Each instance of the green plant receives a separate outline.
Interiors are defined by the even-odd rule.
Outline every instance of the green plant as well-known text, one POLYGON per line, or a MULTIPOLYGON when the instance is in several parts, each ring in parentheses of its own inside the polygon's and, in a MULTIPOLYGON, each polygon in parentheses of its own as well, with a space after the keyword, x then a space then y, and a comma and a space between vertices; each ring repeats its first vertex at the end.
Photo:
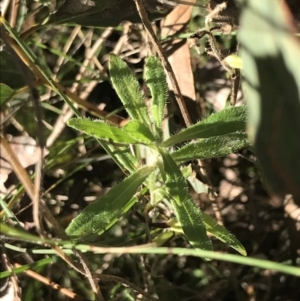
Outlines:
MULTIPOLYGON (((111 55, 109 69, 107 57, 118 36, 123 40, 124 34, 129 38, 120 55, 133 57, 124 50, 143 47, 143 35, 136 36, 138 25, 131 28, 100 29, 99 26, 117 25, 125 16, 134 21, 140 20, 133 0, 112 1, 102 0, 88 1, 83 5, 97 4, 88 11, 84 7, 70 16, 64 9, 77 1, 31 1, 22 1, 18 14, 2 12, 0 64, 1 73, 0 94, 1 118, 3 129, 1 136, 1 158, 4 150, 11 152, 10 161, 19 180, 15 186, 0 199, 0 232, 7 263, 0 275, 0 279, 10 279, 17 276, 23 285, 23 300, 39 300, 49 294, 56 300, 66 300, 59 291, 54 298, 56 288, 68 288, 90 300, 138 300, 137 293, 151 300, 179 300, 188 299, 219 300, 232 299, 232 282, 238 299, 243 292, 241 288, 253 287, 253 298, 269 300, 276 298, 299 300, 293 291, 300 275, 298 237, 294 206, 290 212, 284 206, 276 207, 261 183, 268 184, 270 190, 281 202, 285 193, 294 193, 295 203, 299 202, 299 81, 299 45, 279 0, 257 0, 239 1, 245 3, 237 32, 241 57, 235 58, 233 68, 242 68, 244 94, 248 107, 227 108, 169 137, 164 137, 162 129, 166 120, 172 122, 172 116, 166 116, 164 123, 167 89, 163 69, 156 57, 150 57, 144 67, 146 82, 152 94, 151 102, 145 101, 136 80, 125 63, 117 56, 111 55), (43 129, 36 123, 37 118, 45 125, 44 137, 48 140, 60 125, 65 130, 48 144, 49 155, 36 168, 36 173, 30 174, 13 159, 12 142, 7 138, 18 133, 23 138, 35 137, 43 129), (103 110, 86 97, 86 84, 96 82, 100 85, 111 80, 131 118, 125 126, 117 127, 124 121, 122 117, 113 115, 117 106, 103 110), (189 185, 199 194, 211 188, 219 192, 218 200, 226 227, 234 232, 245 247, 231 234, 207 214, 206 200, 202 201, 203 213, 186 190, 189 185), (205 162, 211 171, 213 185, 205 185, 194 176, 188 160, 216 158, 205 162), (40 12, 54 3, 66 3, 46 21, 34 9, 36 3, 42 4, 40 12), (32 271, 48 278, 53 285, 50 290, 23 274, 32 271), (241 194, 232 199, 224 195, 222 182, 240 188, 241 194), (76 116, 68 124, 85 135, 66 128, 62 118, 67 110, 76 116), (251 151, 241 149, 240 156, 225 156, 249 145, 245 129, 247 122, 251 151), (22 23, 34 14, 36 18, 33 26, 23 32, 22 23), (33 110, 31 100, 35 99, 42 104, 44 116, 33 110), (260 290, 264 281, 272 283, 273 290, 260 290), (98 120, 79 118, 86 112, 98 120), (238 251, 242 255, 227 253, 228 246, 238 251), (235 174, 236 179, 232 182, 224 170, 235 174), (97 199, 98 194, 113 186, 105 196, 97 199), (226 244, 213 240, 215 252, 210 241, 212 235, 226 244), (33 205, 26 211, 28 195, 33 205), (44 181, 39 181, 37 174, 42 171, 44 181), (125 173, 125 178, 119 185, 115 184, 125 173), (79 215, 67 226, 76 211, 79 215), (128 265, 135 270, 134 274, 128 273, 128 265), (94 203, 86 207, 86 202, 95 199, 94 203), (222 286, 211 296, 218 283, 222 286), (73 26, 74 23, 95 28, 73 26), (127 15, 119 13, 128 7, 127 15), (265 259, 255 258, 259 252, 265 259), (195 247, 189 249, 188 241, 195 247), (234 164, 226 165, 233 158, 234 164), (254 154, 258 161, 253 164, 254 154), (104 72, 98 69, 103 64, 104 72), (97 289, 98 281, 102 289, 97 289)), ((153 0, 144 1, 147 12, 159 15, 153 0)), ((201 108, 201 116, 207 116, 205 109, 210 109, 207 100, 201 108)), ((199 68, 198 58, 192 58, 193 71, 199 68)), ((200 25, 197 13, 191 18, 196 27, 200 25)), ((201 95, 199 84, 204 82, 195 80, 195 90, 201 95)), ((140 62, 129 67, 141 68, 140 62)), ((235 2, 228 0, 230 6, 235 2)))
POLYGON ((111 54, 109 64, 111 81, 132 120, 122 128, 110 125, 102 120, 92 120, 84 118, 77 118, 69 121, 68 125, 106 143, 108 148, 121 168, 130 174, 124 181, 110 190, 106 196, 98 199, 86 208, 71 222, 66 231, 69 236, 80 240, 87 236, 100 234, 111 226, 119 219, 121 215, 128 211, 137 200, 135 194, 142 183, 146 188, 139 193, 145 195, 150 194, 150 207, 155 206, 164 199, 170 202, 182 231, 194 247, 205 250, 212 250, 212 245, 208 236, 207 231, 245 256, 245 250, 235 237, 198 208, 188 193, 186 179, 190 174, 189 169, 185 175, 178 165, 186 160, 212 158, 229 154, 249 145, 245 131, 246 115, 245 107, 234 107, 228 108, 164 140, 162 130, 162 124, 167 95, 167 86, 164 71, 158 59, 153 56, 148 58, 145 68, 146 81, 151 91, 152 99, 148 115, 148 109, 139 88, 138 82, 131 72, 128 66, 116 55, 111 54), (135 156, 129 152, 129 144, 134 145, 142 145, 148 148, 151 158, 151 162, 142 167, 135 156), (174 146, 183 141, 190 141, 189 143, 170 154, 168 148, 174 146))

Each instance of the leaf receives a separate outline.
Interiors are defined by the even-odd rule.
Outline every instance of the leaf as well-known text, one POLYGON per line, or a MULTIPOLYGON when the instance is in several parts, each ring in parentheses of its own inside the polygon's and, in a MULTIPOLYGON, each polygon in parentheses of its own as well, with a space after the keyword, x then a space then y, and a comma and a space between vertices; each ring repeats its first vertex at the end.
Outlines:
POLYGON ((207 118, 184 130, 172 136, 168 139, 162 142, 161 146, 165 147, 169 147, 183 141, 196 139, 203 138, 208 138, 214 136, 219 136, 238 131, 242 131, 245 130, 247 116, 246 109, 243 105, 239 107, 233 107, 227 108, 217 113, 211 115, 207 118))
POLYGON ((152 133, 148 127, 140 122, 136 120, 131 120, 123 127, 123 131, 140 143, 147 144, 151 144, 155 142, 155 139, 152 133))
POLYGON ((130 152, 128 146, 118 146, 110 144, 106 147, 110 150, 111 156, 115 162, 119 165, 120 169, 127 170, 131 173, 135 172, 140 165, 140 164, 136 157, 133 156, 130 152))
MULTIPOLYGON (((172 39, 168 39, 168 47, 173 50, 168 53, 168 60, 173 70, 176 75, 176 79, 183 96, 186 100, 186 105, 193 123, 197 121, 199 117, 199 113, 196 108, 198 105, 196 101, 197 98, 195 89, 196 85, 194 78, 193 68, 191 63, 192 57, 189 44, 188 39, 177 38, 186 28, 192 19, 193 6, 197 0, 188 0, 183 4, 178 4, 161 22, 161 26, 160 37, 173 37, 172 39)), ((168 77, 167 79, 170 87, 172 86, 168 77)))
POLYGON ((160 61, 154 56, 152 56, 147 59, 145 67, 145 77, 147 82, 147 86, 148 86, 151 92, 152 98, 151 109, 153 121, 155 127, 155 131, 157 134, 157 138, 162 138, 162 123, 166 101, 168 93, 168 85, 167 85, 165 73, 160 61))
MULTIPOLYGON (((241 254, 245 256, 247 255, 247 253, 244 247, 233 234, 228 231, 224 226, 220 225, 214 221, 215 220, 208 215, 204 213, 202 213, 203 220, 207 230, 210 234, 214 236, 218 239, 237 251, 241 254)), ((180 225, 176 219, 173 219, 168 222, 168 224, 171 228, 173 231, 182 233, 182 229, 180 225)))
POLYGON ((7 102, 11 97, 14 93, 14 90, 12 89, 8 86, 6 84, 0 83, 0 106, 1 106, 7 102))
POLYGON ((299 70, 300 54, 300 45, 295 36, 284 3, 272 0, 249 0, 245 6, 241 19, 240 40, 242 48, 241 55, 244 65, 244 81, 243 86, 249 109, 248 132, 263 173, 270 189, 276 195, 280 197, 288 193, 293 193, 295 200, 300 198, 300 162, 299 158, 300 150, 300 74, 299 70))
POLYGON ((202 214, 200 210, 189 195, 187 189, 187 185, 185 180, 179 168, 175 162, 167 151, 163 149, 159 149, 161 155, 163 159, 164 166, 167 177, 166 182, 166 189, 167 196, 171 201, 177 218, 180 223, 184 233, 191 245, 196 248, 207 250, 212 250, 212 245, 210 240, 207 235, 205 226, 203 222, 202 214))
POLYGON ((203 218, 207 231, 226 244, 237 251, 241 254, 245 256, 247 255, 247 253, 244 247, 235 236, 231 233, 224 227, 223 226, 216 223, 213 218, 212 218, 208 215, 204 213, 203 214, 203 218))
POLYGON ((228 66, 232 68, 238 69, 242 69, 243 67, 243 63, 241 57, 240 57, 235 54, 230 54, 232 55, 226 56, 223 60, 223 62, 228 66))
POLYGON ((77 217, 73 219, 69 226, 67 227, 66 232, 69 236, 73 236, 77 238, 80 238, 94 234, 101 234, 109 228, 122 217, 121 216, 131 208, 137 199, 133 197, 140 185, 141 185, 154 169, 154 167, 143 167, 128 177, 121 183, 114 187, 103 197, 99 198, 94 202, 83 210, 77 217))
POLYGON ((172 158, 177 162, 182 162, 190 160, 200 159, 204 159, 222 157, 237 151, 243 148, 250 146, 250 143, 245 132, 235 132, 237 133, 226 134, 228 135, 216 136, 212 137, 188 144, 176 151, 171 154, 172 158))
POLYGON ((117 93, 131 118, 139 121, 150 127, 151 123, 148 114, 148 112, 142 93, 141 93, 139 84, 137 80, 130 70, 126 63, 120 58, 114 54, 110 54, 109 67, 110 73, 110 77, 113 85, 117 93))
POLYGON ((109 125, 100 120, 92 120, 85 118, 76 118, 68 121, 68 126, 69 126, 96 138, 110 142, 118 143, 123 144, 132 144, 143 143, 148 144, 152 143, 154 139, 153 136, 151 138, 151 132, 141 124, 136 121, 126 127, 127 130, 109 125), (136 132, 132 131, 136 128, 136 132))

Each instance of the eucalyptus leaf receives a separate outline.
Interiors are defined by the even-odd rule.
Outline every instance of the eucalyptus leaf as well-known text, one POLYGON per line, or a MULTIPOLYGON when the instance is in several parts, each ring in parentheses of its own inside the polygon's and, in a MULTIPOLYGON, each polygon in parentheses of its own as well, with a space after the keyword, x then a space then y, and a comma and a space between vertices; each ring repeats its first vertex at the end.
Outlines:
POLYGON ((168 87, 165 74, 164 69, 159 59, 154 56, 152 56, 147 59, 145 67, 145 76, 147 85, 150 89, 152 98, 151 107, 152 116, 154 125, 158 138, 162 139, 162 124, 167 96, 168 96, 168 87))
POLYGON ((238 131, 245 131, 247 118, 247 115, 245 106, 238 107, 233 107, 227 108, 217 113, 211 115, 207 118, 195 124, 172 136, 168 139, 162 142, 161 146, 165 147, 169 147, 183 141, 196 139, 203 138, 208 138, 214 136, 219 136, 238 131))
POLYGON ((137 200, 134 196, 140 186, 155 168, 153 167, 143 167, 128 177, 121 183, 114 187, 103 197, 99 198, 90 205, 85 208, 76 218, 74 218, 67 228, 66 233, 72 237, 81 238, 96 234, 101 234, 117 222, 120 217, 132 207, 137 200))
POLYGON ((179 149, 175 151, 171 154, 173 159, 177 162, 182 162, 190 160, 199 159, 204 159, 222 157, 228 155, 241 149, 250 146, 250 143, 247 136, 246 132, 237 132, 229 134, 220 136, 216 136, 205 139, 202 139, 196 142, 192 142, 179 149))
POLYGON ((171 201, 173 207, 177 218, 186 237, 193 247, 206 250, 212 250, 212 244, 206 232, 206 228, 203 221, 202 213, 188 194, 186 181, 177 165, 168 152, 164 149, 160 149, 160 153, 162 157, 164 165, 166 176, 166 192, 167 196, 171 201))
POLYGON ((110 76, 113 85, 117 93, 131 118, 139 121, 143 123, 149 127, 151 127, 151 124, 144 98, 140 90, 139 84, 136 78, 131 71, 125 62, 120 58, 114 54, 110 54, 109 66, 110 76))
POLYGON ((248 128, 249 136, 260 164, 262 172, 269 187, 274 194, 280 197, 288 193, 293 194, 295 201, 300 200, 300 162, 299 158, 300 150, 300 73, 299 69, 300 55, 300 44, 297 40, 292 29, 291 20, 285 12, 286 8, 281 1, 267 0, 248 0, 245 5, 241 19, 240 39, 241 45, 241 55, 244 65, 244 81, 243 86, 249 109, 249 117, 248 128))

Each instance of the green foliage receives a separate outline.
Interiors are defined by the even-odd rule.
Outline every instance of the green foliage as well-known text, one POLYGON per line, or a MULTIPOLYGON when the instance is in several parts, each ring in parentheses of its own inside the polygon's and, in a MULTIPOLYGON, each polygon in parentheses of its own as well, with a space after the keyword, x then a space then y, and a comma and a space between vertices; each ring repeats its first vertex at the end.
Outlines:
POLYGON ((167 147, 183 141, 202 138, 207 138, 215 136, 219 136, 239 131, 245 131, 246 123, 246 110, 244 106, 240 107, 232 107, 225 109, 218 113, 210 115, 208 118, 195 124, 184 130, 172 136, 168 139, 163 142, 161 146, 167 147))
POLYGON ((163 161, 164 170, 166 174, 166 178, 165 183, 166 187, 165 192, 167 198, 171 199, 172 204, 178 220, 184 233, 191 244, 196 248, 207 250, 212 250, 212 244, 206 233, 206 228, 203 222, 202 213, 196 206, 192 198, 189 196, 185 179, 176 163, 170 155, 164 148, 160 148, 160 153, 162 157, 163 161))
POLYGON ((154 142, 154 138, 152 134, 149 129, 142 123, 136 120, 133 120, 128 123, 122 128, 114 127, 109 125, 105 123, 101 120, 92 120, 81 118, 73 119, 68 122, 68 125, 87 134, 96 138, 101 139, 105 141, 123 144, 144 144, 148 145, 154 142))
MULTIPOLYGON (((46 236, 33 234, 32 214, 36 208, 27 207, 23 180, 10 188, 11 176, 3 187, 4 199, 0 198, 1 216, 0 230, 3 241, 3 251, 10 263, 18 263, 19 253, 29 253, 33 262, 18 268, 12 266, 0 272, 0 280, 12 276, 22 277, 23 289, 22 300, 42 299, 51 293, 52 299, 63 300, 62 289, 56 295, 23 273, 30 269, 49 278, 55 283, 84 295, 81 299, 96 300, 87 278, 76 273, 79 251, 87 253, 80 264, 91 271, 105 271, 101 284, 109 274, 124 277, 138 286, 148 288, 154 300, 177 300, 192 299, 201 291, 203 299, 220 298, 225 291, 231 295, 230 280, 225 278, 228 267, 233 271, 231 279, 240 284, 246 278, 256 279, 256 283, 266 276, 259 268, 290 274, 297 277, 277 277, 281 282, 277 290, 253 292, 263 299, 272 299, 291 291, 300 272, 295 241, 299 237, 288 234, 291 223, 282 223, 284 212, 279 213, 267 199, 256 169, 256 164, 244 159, 253 155, 243 150, 243 156, 230 156, 224 159, 208 160, 213 172, 213 187, 217 189, 219 183, 223 218, 245 243, 249 256, 237 238, 202 211, 195 200, 195 192, 206 209, 208 202, 205 198, 211 187, 194 175, 192 165, 181 164, 189 160, 215 158, 228 155, 250 145, 246 132, 247 124, 252 149, 256 154, 261 167, 263 178, 278 197, 291 191, 299 201, 299 116, 300 74, 298 70, 299 48, 280 2, 298 2, 294 0, 246 1, 237 37, 241 42, 242 56, 227 56, 224 63, 241 70, 247 107, 228 108, 166 138, 163 129, 167 120, 163 124, 168 89, 163 69, 158 59, 153 56, 144 61, 144 50, 140 54, 141 61, 136 64, 132 61, 131 68, 140 68, 143 63, 145 81, 151 93, 150 101, 145 101, 138 82, 126 64, 117 56, 111 55, 109 73, 105 59, 119 36, 126 33, 130 49, 139 49, 144 35, 136 34, 141 27, 106 29, 85 27, 118 25, 123 20, 141 22, 133 0, 36 0, 21 0, 17 9, 11 15, 11 8, 2 12, 0 67, 1 74, 0 95, 2 134, 50 138, 65 126, 66 110, 72 109, 77 117, 82 116, 82 108, 91 116, 100 116, 102 120, 75 118, 69 121, 69 126, 85 134, 81 135, 65 128, 61 135, 49 144, 49 154, 40 168, 43 175, 40 197, 41 224, 46 236), (96 80, 102 88, 109 76, 131 119, 124 127, 117 126, 123 118, 97 109, 97 103, 86 101, 84 97, 96 80), (245 189, 232 202, 223 194, 229 168, 238 178, 229 183, 245 189), (281 263, 250 257, 258 246, 264 257, 280 258, 281 263), (34 96, 40 96, 43 113, 41 117, 31 102, 34 96), (228 254, 213 237, 242 255, 228 254), (250 212, 247 203, 255 192, 255 210, 250 212), (214 295, 210 288, 224 280, 221 291, 214 295), (43 134, 37 127, 37 119, 42 120, 46 130, 43 134), (192 258, 188 256, 219 260, 218 264, 192 258), (238 265, 249 265, 246 275, 238 265), (97 60, 104 66, 103 72, 99 73, 97 60), (130 254, 130 256, 103 256, 107 254, 130 254), (253 232, 252 217, 258 219, 253 232), (115 185, 124 172, 126 178, 115 185), (269 245, 269 232, 275 240, 269 245), (128 266, 133 267, 134 273, 128 274, 128 266), (277 227, 264 227, 268 222, 277 227), (80 213, 72 221, 74 211, 80 213), (212 251, 212 241, 218 252, 212 251), (188 240, 193 248, 186 248, 188 240), (291 245, 290 255, 285 251, 291 245), (108 192, 104 191, 110 186, 114 187, 108 192), (95 200, 86 207, 85 202, 95 200), (69 238, 62 233, 65 228, 69 238), (145 258, 139 254, 148 254, 145 258)), ((136 286, 116 284, 111 279, 108 285, 101 285, 105 300, 137 300, 136 286)), ((144 0, 146 10, 154 17, 161 15, 157 10, 158 0, 144 0)), ((200 11, 195 6, 192 21, 195 32, 204 19, 199 18, 200 11)), ((127 43, 122 50, 122 56, 136 57, 135 51, 128 53, 127 43)), ((105 91, 101 95, 101 100, 111 95, 105 91)), ((197 0, 197 4, 207 4, 209 0, 197 0)), ((168 41, 184 36, 168 36, 168 41)), ((112 110, 119 106, 112 103, 112 110)), ((226 39, 232 41, 232 36, 228 35, 226 39)), ((22 164, 26 161, 18 156, 22 164)), ((235 1, 227 1, 229 6, 235 1)))
POLYGON ((225 156, 229 154, 237 151, 241 149, 249 146, 249 141, 246 132, 235 132, 233 133, 227 134, 219 136, 215 136, 203 139, 200 140, 194 143, 190 143, 172 153, 173 159, 177 162, 182 162, 195 159, 194 158, 202 159, 215 158, 225 156))
POLYGON ((139 84, 137 80, 131 72, 129 68, 124 61, 123 61, 115 55, 111 53, 110 58, 109 65, 111 80, 114 87, 125 107, 128 113, 132 119, 135 119, 145 124, 146 125, 150 126, 151 122, 147 112, 147 108, 145 103, 143 100, 143 96, 140 91, 139 84))
POLYGON ((0 106, 1 106, 6 103, 5 102, 9 101, 9 100, 14 93, 14 90, 5 84, 4 83, 0 83, 0 106))
POLYGON ((162 128, 161 128, 168 90, 166 79, 164 72, 164 70, 162 66, 156 57, 152 56, 146 60, 145 76, 146 82, 151 92, 152 97, 152 101, 151 110, 153 120, 154 130, 157 134, 158 137, 162 137, 162 128))
POLYGON ((249 134, 256 154, 259 160, 262 171, 271 190, 276 196, 282 196, 287 193, 294 194, 295 200, 300 198, 300 162, 299 158, 300 150, 300 141, 299 137, 300 127, 300 74, 299 70, 300 52, 299 43, 294 36, 291 27, 290 20, 287 19, 281 1, 267 0, 263 1, 255 0, 248 0, 245 6, 241 21, 240 40, 242 48, 241 54, 244 62, 244 89, 249 108, 249 120, 248 124, 249 134))
POLYGON ((139 170, 128 177, 121 183, 114 187, 103 197, 99 198, 83 210, 80 215, 73 219, 65 232, 70 236, 80 238, 94 234, 100 234, 110 227, 124 214, 133 206, 137 199, 133 197, 137 190, 153 170, 153 167, 144 167, 139 170))
MULTIPOLYGON (((128 170, 132 174, 118 185, 113 188, 106 196, 98 199, 79 214, 72 222, 66 230, 68 235, 82 238, 96 233, 100 234, 109 228, 135 203, 133 196, 142 183, 148 189, 151 197, 151 203, 154 207, 159 201, 166 199, 170 201, 181 229, 190 243, 197 249, 212 250, 212 244, 208 236, 207 231, 245 256, 245 249, 225 228, 212 222, 207 216, 204 222, 202 213, 188 193, 186 178, 176 163, 191 159, 216 157, 226 155, 241 148, 248 146, 248 142, 245 131, 246 113, 245 107, 229 108, 211 116, 186 129, 164 141, 161 129, 166 98, 167 85, 163 69, 157 57, 150 57, 147 61, 145 68, 146 79, 151 91, 152 99, 150 110, 152 114, 150 119, 147 108, 137 80, 128 67, 120 58, 112 54, 109 63, 111 81, 132 120, 121 129, 107 124, 101 121, 80 118, 69 120, 68 125, 87 134, 107 143, 113 147, 115 143, 124 145, 135 144, 142 144, 148 147, 152 158, 149 167, 138 167, 135 163, 128 168, 124 162, 128 153, 125 149, 118 153, 117 163, 124 169, 128 170), (175 152, 170 154, 168 149, 181 141, 202 138, 196 142, 191 142, 175 152), (155 171, 147 178, 153 169, 155 171)), ((134 162, 130 158, 128 162, 134 162)))

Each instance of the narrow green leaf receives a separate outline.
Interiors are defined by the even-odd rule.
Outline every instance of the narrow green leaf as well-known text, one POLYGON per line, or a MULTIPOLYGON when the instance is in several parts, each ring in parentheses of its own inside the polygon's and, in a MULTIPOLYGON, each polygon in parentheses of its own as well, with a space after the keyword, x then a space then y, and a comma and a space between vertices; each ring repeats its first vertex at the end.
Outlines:
POLYGON ((138 168, 140 165, 136 157, 135 157, 130 153, 129 148, 128 146, 122 146, 110 144, 106 146, 105 145, 105 149, 119 166, 122 170, 127 170, 131 173, 135 172, 138 168))
POLYGON ((183 141, 196 139, 203 138, 208 138, 214 136, 219 136, 238 131, 245 131, 247 115, 245 106, 241 106, 239 107, 233 107, 227 108, 217 113, 211 115, 207 118, 184 130, 172 136, 168 139, 162 142, 161 146, 165 147, 169 147, 183 141))
POLYGON ((210 240, 207 235, 205 226, 203 222, 202 213, 188 194, 186 181, 183 176, 179 168, 168 152, 163 149, 159 149, 161 155, 163 159, 164 166, 167 178, 166 181, 167 193, 167 197, 170 198, 177 218, 180 223, 184 233, 191 245, 196 248, 207 250, 212 250, 212 245, 210 240))
POLYGON ((299 67, 300 57, 300 44, 293 32, 290 16, 285 12, 286 8, 281 1, 267 0, 248 0, 246 4, 241 19, 240 40, 242 48, 241 53, 244 64, 244 79, 243 86, 249 109, 249 117, 248 128, 249 136, 260 164, 262 172, 271 191, 280 198, 287 194, 292 194, 295 200, 300 199, 300 162, 299 158, 300 150, 300 71, 299 67))
MULTIPOLYGON (((57 261, 56 260, 57 258, 53 256, 51 257, 50 257, 35 261, 31 263, 26 265, 24 264, 21 266, 17 268, 10 269, 5 271, 1 271, 0 275, 0 279, 3 279, 7 277, 14 276, 19 275, 17 274, 23 273, 28 270, 37 270, 42 267, 46 265, 52 264, 57 261)), ((9 248, 8 244, 4 244, 4 247, 8 249, 9 248)))
POLYGON ((146 144, 153 142, 153 135, 152 140, 149 138, 149 134, 146 130, 143 132, 133 132, 133 129, 135 126, 136 130, 141 129, 141 131, 145 128, 138 122, 128 126, 126 131, 121 128, 115 127, 107 124, 101 120, 92 120, 85 118, 76 118, 68 121, 68 126, 85 133, 98 139, 110 142, 125 144, 147 143, 146 144), (148 136, 142 135, 146 132, 148 136))
MULTIPOLYGON (((241 254, 245 256, 247 255, 247 253, 244 247, 233 234, 228 231, 224 226, 220 225, 212 218, 208 215, 204 213, 202 213, 203 221, 206 227, 207 231, 218 239, 237 251, 241 254)), ((176 219, 173 219, 167 222, 170 227, 170 229, 174 231, 180 233, 184 233, 180 224, 176 219)))
POLYGON ((194 190, 197 194, 204 193, 208 193, 209 191, 208 186, 209 185, 205 184, 194 176, 189 176, 187 179, 190 184, 194 190))
POLYGON ((160 148, 159 151, 162 157, 163 161, 163 165, 166 177, 165 183, 166 182, 167 193, 171 195, 172 195, 172 199, 174 200, 180 205, 182 201, 186 199, 188 195, 187 188, 187 184, 185 179, 182 173, 177 165, 173 159, 168 152, 164 149, 160 148))
POLYGON ((131 120, 123 127, 123 131, 133 138, 138 142, 142 144, 151 144, 155 142, 155 139, 152 133, 148 127, 142 123, 137 120, 131 120))
POLYGON ((10 226, 3 223, 0 223, 0 233, 2 233, 6 235, 6 236, 13 237, 17 239, 21 239, 33 242, 45 241, 44 239, 29 233, 29 232, 22 230, 24 229, 18 229, 20 228, 10 226))
POLYGON ((241 254, 245 256, 247 255, 247 253, 244 247, 235 236, 231 233, 224 227, 215 222, 215 220, 208 215, 204 213, 203 214, 203 218, 207 231, 213 235, 218 239, 237 251, 241 254))
POLYGON ((154 167, 143 167, 127 178, 121 183, 111 189, 105 196, 98 199, 90 205, 85 208, 76 218, 74 218, 66 230, 66 233, 70 236, 80 238, 94 234, 100 234, 109 228, 126 212, 131 208, 137 199, 133 197, 140 185, 141 185, 154 169, 154 167))
POLYGON ((139 84, 136 78, 131 71, 125 62, 120 58, 114 54, 110 54, 109 67, 110 73, 110 77, 113 85, 117 93, 131 118, 137 120, 146 125, 151 126, 151 124, 144 98, 140 90, 139 84))
POLYGON ((220 136, 216 136, 201 140, 194 143, 188 144, 176 151, 171 154, 173 159, 177 162, 182 162, 190 160, 198 159, 202 159, 215 158, 225 156, 246 147, 249 147, 250 143, 247 136, 246 132, 238 132, 220 136))
POLYGON ((2 106, 5 102, 9 100, 12 95, 14 94, 14 90, 12 89, 8 86, 6 84, 0 83, 0 106, 2 106))
POLYGON ((160 247, 161 246, 165 244, 167 242, 174 237, 174 233, 171 231, 167 231, 165 232, 159 233, 157 236, 152 239, 152 242, 156 244, 156 246, 160 247))
POLYGON ((145 70, 145 74, 146 82, 151 92, 152 97, 152 101, 151 108, 152 116, 156 133, 159 138, 162 138, 162 123, 166 101, 168 94, 168 87, 163 67, 159 59, 155 56, 151 56, 146 60, 145 70))

